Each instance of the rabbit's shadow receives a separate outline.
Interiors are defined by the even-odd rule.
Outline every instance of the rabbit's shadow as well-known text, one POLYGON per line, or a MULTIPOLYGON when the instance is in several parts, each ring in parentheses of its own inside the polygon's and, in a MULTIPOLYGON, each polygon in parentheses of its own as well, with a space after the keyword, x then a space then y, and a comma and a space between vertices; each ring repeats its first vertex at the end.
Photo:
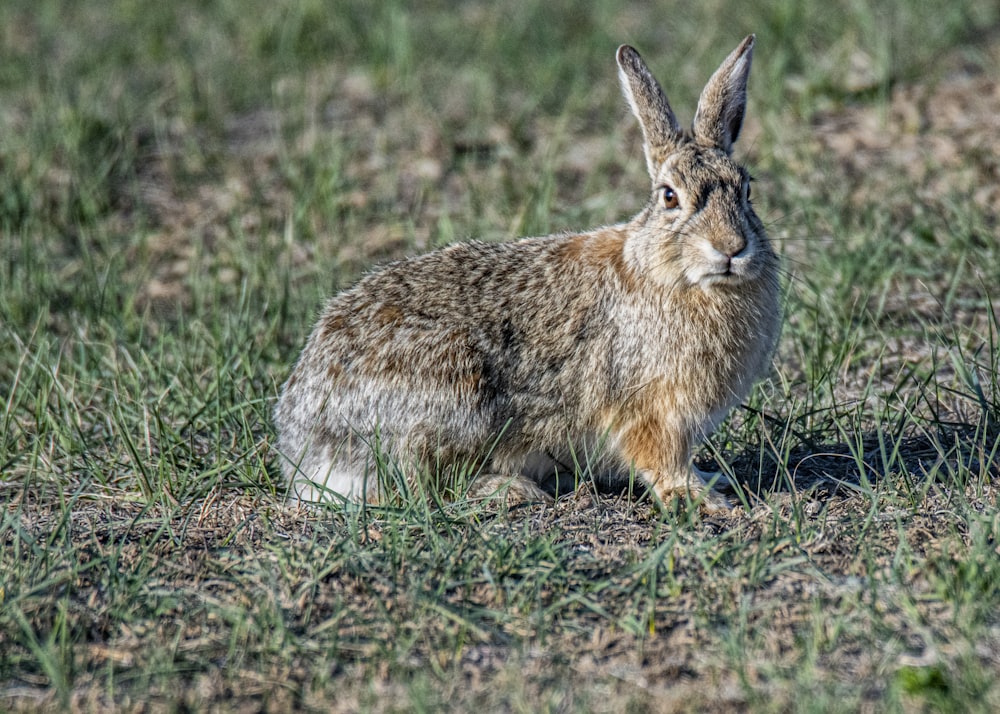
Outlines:
MULTIPOLYGON (((731 497, 739 490, 760 497, 768 493, 810 493, 813 499, 822 500, 859 492, 888 478, 899 478, 916 486, 934 478, 946 482, 977 474, 1000 479, 1000 455, 989 459, 991 445, 1000 440, 1000 428, 986 434, 972 426, 950 427, 935 435, 914 435, 900 438, 889 444, 875 432, 861 433, 855 443, 840 441, 814 441, 794 446, 782 459, 772 450, 760 445, 750 446, 728 457, 726 466, 707 456, 696 457, 695 464, 701 471, 731 473, 713 484, 716 489, 731 497)), ((541 489, 558 499, 569 495, 586 483, 597 495, 613 497, 629 494, 640 499, 650 490, 641 480, 625 474, 610 472, 581 475, 567 470, 539 483, 541 489)))
MULTIPOLYGON (((1000 436, 1000 429, 985 435, 972 425, 945 428, 935 435, 926 434, 905 436, 890 442, 876 432, 862 432, 854 443, 839 441, 803 443, 792 448, 783 459, 772 450, 758 446, 745 449, 728 459, 728 466, 739 486, 748 493, 760 495, 770 492, 810 492, 819 500, 865 489, 888 478, 897 478, 914 485, 924 484, 929 479, 948 481, 979 474, 1000 477, 1000 458, 983 459, 983 445, 995 444, 1000 436)), ((719 470, 718 461, 698 460, 699 469, 719 470)), ((734 490, 725 479, 717 487, 730 495, 734 490)))

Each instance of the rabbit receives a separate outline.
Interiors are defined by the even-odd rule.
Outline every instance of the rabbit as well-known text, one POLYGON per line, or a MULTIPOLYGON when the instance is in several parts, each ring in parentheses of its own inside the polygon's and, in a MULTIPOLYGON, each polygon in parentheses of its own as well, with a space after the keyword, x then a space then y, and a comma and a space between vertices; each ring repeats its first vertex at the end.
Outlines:
POLYGON ((622 92, 641 126, 645 161, 652 184, 647 203, 631 221, 583 232, 525 238, 505 243, 465 242, 382 266, 328 301, 281 393, 275 411, 280 457, 294 496, 303 501, 348 500, 383 501, 392 487, 384 476, 384 464, 392 464, 407 482, 444 488, 462 473, 474 475, 472 491, 505 488, 523 500, 552 499, 544 486, 561 465, 580 457, 612 474, 636 476, 662 504, 686 494, 706 513, 726 513, 732 506, 692 464, 692 448, 705 438, 769 368, 781 324, 779 261, 750 202, 749 174, 730 156, 744 119, 754 37, 750 35, 727 57, 702 90, 690 131, 681 128, 660 86, 636 50, 623 44, 616 55, 622 92))

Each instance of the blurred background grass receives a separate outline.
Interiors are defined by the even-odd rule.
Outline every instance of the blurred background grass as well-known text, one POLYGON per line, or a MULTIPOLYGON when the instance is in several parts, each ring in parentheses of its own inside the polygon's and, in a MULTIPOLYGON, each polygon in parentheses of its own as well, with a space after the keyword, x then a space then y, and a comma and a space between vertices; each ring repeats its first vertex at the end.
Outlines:
MULTIPOLYGON (((117 317, 135 335, 144 325, 128 318, 152 306, 161 317, 192 300, 207 306, 219 294, 232 301, 241 290, 301 322, 322 294, 376 259, 469 236, 501 238, 619 220, 637 208, 644 196, 634 127, 619 98, 612 56, 617 44, 627 41, 639 47, 659 75, 680 117, 689 117, 704 79, 743 35, 757 32, 749 131, 742 150, 756 167, 775 173, 803 170, 801 133, 815 113, 847 101, 879 102, 896 82, 940 79, 939 57, 996 26, 998 10, 991 2, 813 2, 685 3, 457 2, 264 2, 92 3, 9 0, 0 9, 0 221, 5 259, 4 317, 23 330, 35 323, 40 308, 117 317), (307 252, 290 258, 289 240, 307 252)), ((760 193, 774 217, 801 210, 780 183, 760 193)))

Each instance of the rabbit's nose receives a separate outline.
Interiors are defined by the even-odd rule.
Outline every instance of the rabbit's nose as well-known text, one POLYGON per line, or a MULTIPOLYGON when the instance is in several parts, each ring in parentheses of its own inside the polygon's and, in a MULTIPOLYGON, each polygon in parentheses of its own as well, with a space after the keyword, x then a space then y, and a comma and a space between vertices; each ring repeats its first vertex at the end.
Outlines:
POLYGON ((727 258, 732 259, 740 256, 747 248, 747 240, 741 235, 733 235, 720 247, 722 252, 727 258))

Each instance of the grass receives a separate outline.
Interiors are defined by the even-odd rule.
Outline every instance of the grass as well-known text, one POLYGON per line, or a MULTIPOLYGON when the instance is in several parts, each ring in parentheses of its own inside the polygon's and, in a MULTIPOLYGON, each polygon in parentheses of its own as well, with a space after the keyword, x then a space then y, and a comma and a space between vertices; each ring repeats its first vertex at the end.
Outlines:
POLYGON ((0 593, 0 707, 11 711, 245 709, 597 711, 994 710, 1000 707, 1000 519, 997 508, 1000 444, 997 192, 1000 147, 991 124, 1000 58, 996 3, 968 0, 947 4, 830 2, 666 3, 657 9, 525 0, 516 4, 359 2, 102 4, 11 0, 0 7, 0 593), (679 116, 690 117, 700 86, 724 55, 751 30, 758 35, 748 123, 740 151, 758 179, 753 195, 786 265, 788 316, 772 374, 699 453, 740 477, 742 512, 715 520, 584 487, 549 508, 408 504, 300 510, 288 504, 270 453, 270 408, 324 297, 374 263, 473 236, 495 240, 617 221, 639 209, 646 188, 637 131, 618 94, 612 51, 621 41, 636 44, 661 78, 679 116))

